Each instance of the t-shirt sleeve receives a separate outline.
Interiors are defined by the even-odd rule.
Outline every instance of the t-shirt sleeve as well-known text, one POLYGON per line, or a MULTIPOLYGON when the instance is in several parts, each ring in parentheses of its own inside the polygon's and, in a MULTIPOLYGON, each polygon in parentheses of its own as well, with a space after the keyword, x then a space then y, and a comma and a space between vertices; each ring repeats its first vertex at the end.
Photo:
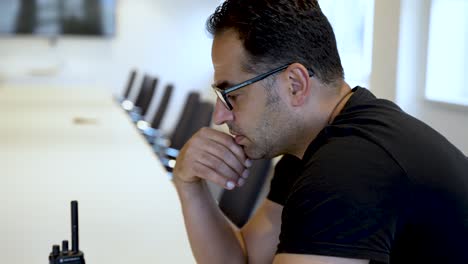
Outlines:
POLYGON ((290 189, 298 174, 298 171, 302 164, 300 159, 292 155, 284 155, 278 162, 275 167, 274 174, 270 184, 270 189, 266 199, 270 199, 269 200, 284 206, 286 199, 290 189))
POLYGON ((335 148, 332 142, 318 152, 305 166, 304 171, 294 184, 283 209, 280 239, 277 253, 315 254, 320 255, 362 259, 370 259, 372 263, 389 263, 390 251, 398 225, 400 209, 404 199, 404 188, 406 181, 399 167, 384 151, 374 144, 361 139, 346 139, 352 141, 343 148, 343 144, 335 144, 341 148, 335 148))

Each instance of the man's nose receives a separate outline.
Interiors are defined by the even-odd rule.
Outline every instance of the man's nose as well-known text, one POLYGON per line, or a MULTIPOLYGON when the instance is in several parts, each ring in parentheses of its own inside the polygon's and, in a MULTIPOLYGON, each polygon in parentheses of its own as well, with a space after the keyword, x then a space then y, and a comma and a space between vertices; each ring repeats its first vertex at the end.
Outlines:
POLYGON ((219 98, 218 97, 215 106, 213 117, 213 122, 217 125, 221 125, 227 122, 228 121, 233 121, 233 113, 223 104, 219 98))

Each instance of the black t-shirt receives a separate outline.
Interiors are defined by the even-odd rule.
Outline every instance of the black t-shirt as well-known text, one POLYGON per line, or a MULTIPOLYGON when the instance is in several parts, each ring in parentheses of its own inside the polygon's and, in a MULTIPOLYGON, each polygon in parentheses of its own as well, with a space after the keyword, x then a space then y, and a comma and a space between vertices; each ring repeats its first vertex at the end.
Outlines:
POLYGON ((392 102, 376 98, 366 89, 357 87, 341 112, 330 125, 324 128, 309 146, 302 160, 286 154, 277 164, 268 199, 283 205, 281 233, 277 253, 313 254, 352 258, 370 259, 372 263, 468 263, 468 158, 438 133, 420 121, 405 113, 392 102))

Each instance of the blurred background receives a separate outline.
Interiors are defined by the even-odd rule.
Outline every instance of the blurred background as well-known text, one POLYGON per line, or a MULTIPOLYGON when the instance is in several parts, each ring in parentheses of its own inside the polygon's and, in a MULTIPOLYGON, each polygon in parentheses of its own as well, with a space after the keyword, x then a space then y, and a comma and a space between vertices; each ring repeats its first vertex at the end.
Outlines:
MULTIPOLYGON (((89 88, 106 90, 116 95, 122 94, 132 69, 139 73, 135 83, 141 82, 143 74, 157 75, 160 85, 173 84, 175 88, 167 112, 180 112, 188 94, 194 91, 199 92, 205 100, 215 100, 210 88, 213 73, 210 54, 212 41, 205 29, 205 20, 222 1, 214 0, 191 1, 183 0, 0 0, 0 87, 18 87, 59 87, 65 89, 89 88)), ((468 0, 320 0, 323 11, 327 15, 335 30, 347 80, 351 86, 359 85, 371 89, 377 96, 395 101, 406 111, 432 126, 468 155, 468 88, 465 84, 468 56, 468 0)), ((173 130, 178 118, 164 118, 160 127, 166 130, 173 130)), ((158 104, 157 100, 151 104, 148 116, 155 112, 158 104)), ((155 97, 160 99, 163 89, 158 89, 155 97)))

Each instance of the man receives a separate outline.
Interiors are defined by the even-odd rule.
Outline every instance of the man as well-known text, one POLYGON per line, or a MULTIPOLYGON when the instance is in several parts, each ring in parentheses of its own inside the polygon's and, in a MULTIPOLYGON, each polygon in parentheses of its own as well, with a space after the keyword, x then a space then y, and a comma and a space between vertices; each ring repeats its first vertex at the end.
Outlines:
POLYGON ((228 0, 218 7, 207 23, 208 30, 214 35, 212 58, 214 69, 214 88, 218 96, 214 116, 215 123, 228 125, 231 136, 206 127, 196 133, 182 149, 174 171, 174 182, 181 201, 187 230, 194 255, 198 263, 386 263, 468 263, 468 159, 443 137, 428 126, 408 115, 391 102, 377 98, 364 88, 351 88, 346 84, 332 28, 315 0, 228 0), (285 155, 276 167, 269 195, 252 219, 240 230, 233 229, 220 211, 207 190, 206 181, 211 181, 227 189, 239 188, 247 180, 252 159, 271 158, 279 155, 285 155))

